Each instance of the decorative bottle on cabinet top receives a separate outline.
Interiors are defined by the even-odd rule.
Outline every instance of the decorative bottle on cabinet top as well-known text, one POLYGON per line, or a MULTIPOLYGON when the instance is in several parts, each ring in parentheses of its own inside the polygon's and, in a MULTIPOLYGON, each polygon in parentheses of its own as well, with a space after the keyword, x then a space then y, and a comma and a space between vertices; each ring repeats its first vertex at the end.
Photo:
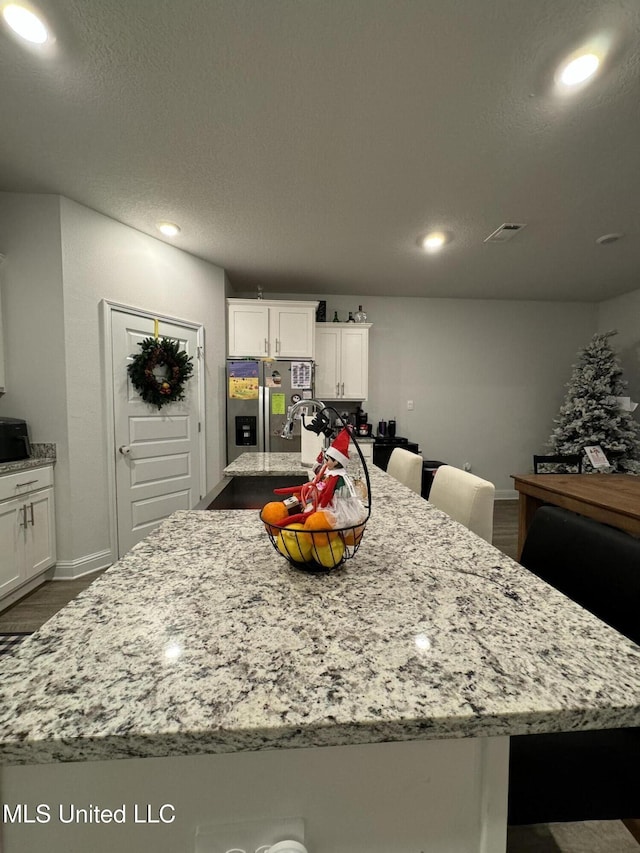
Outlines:
POLYGON ((334 311, 334 316, 332 322, 340 322, 337 311, 334 311))
POLYGON ((354 320, 353 312, 349 312, 349 314, 347 322, 350 323, 355 323, 355 318, 354 320))
POLYGON ((359 305, 358 310, 355 315, 355 323, 365 323, 367 319, 367 314, 363 310, 362 305, 359 305))

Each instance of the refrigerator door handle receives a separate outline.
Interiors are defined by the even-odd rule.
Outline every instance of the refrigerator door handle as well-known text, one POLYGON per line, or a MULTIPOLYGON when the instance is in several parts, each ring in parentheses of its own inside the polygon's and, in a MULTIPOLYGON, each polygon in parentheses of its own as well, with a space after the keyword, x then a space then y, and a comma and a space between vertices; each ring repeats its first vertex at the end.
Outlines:
MULTIPOLYGON (((257 443, 259 452, 269 452, 269 439, 265 427, 265 412, 268 412, 269 402, 269 389, 260 383, 259 389, 258 412, 258 436, 257 443)), ((266 423, 268 423, 268 413, 266 423)))

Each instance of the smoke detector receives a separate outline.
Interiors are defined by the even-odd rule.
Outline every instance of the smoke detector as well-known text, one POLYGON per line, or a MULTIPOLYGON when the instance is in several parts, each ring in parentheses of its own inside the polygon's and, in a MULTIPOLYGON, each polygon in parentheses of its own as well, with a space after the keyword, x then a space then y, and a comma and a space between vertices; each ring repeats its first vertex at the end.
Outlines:
POLYGON ((504 223, 486 238, 483 242, 495 242, 504 243, 511 239, 526 226, 526 224, 520 223, 504 223))

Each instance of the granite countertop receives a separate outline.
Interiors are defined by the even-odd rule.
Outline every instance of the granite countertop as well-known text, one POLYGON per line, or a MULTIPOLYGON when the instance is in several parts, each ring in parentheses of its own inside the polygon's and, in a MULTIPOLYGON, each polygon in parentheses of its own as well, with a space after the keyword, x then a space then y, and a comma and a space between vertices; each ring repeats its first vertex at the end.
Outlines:
POLYGON ((223 469, 225 476, 286 476, 294 474, 307 474, 311 472, 312 466, 302 464, 299 453, 255 453, 244 453, 223 469))
POLYGON ((40 458, 30 458, 12 462, 0 463, 0 475, 27 470, 55 463, 56 459, 53 457, 42 457, 40 458))
POLYGON ((56 445, 51 443, 32 443, 31 448, 32 456, 26 459, 10 462, 0 463, 0 476, 4 474, 17 472, 56 463, 56 445))
MULTIPOLYGON (((296 571, 272 548, 255 511, 182 511, 174 514, 0 664, 0 759, 5 763, 38 763, 230 752, 437 738, 456 738, 640 725, 640 649, 380 470, 371 467, 372 513, 359 552, 342 569, 325 575, 296 571)), ((229 468, 257 466, 280 471, 287 460, 251 458, 229 468)), ((299 462, 292 458, 286 473, 298 471, 299 462)))

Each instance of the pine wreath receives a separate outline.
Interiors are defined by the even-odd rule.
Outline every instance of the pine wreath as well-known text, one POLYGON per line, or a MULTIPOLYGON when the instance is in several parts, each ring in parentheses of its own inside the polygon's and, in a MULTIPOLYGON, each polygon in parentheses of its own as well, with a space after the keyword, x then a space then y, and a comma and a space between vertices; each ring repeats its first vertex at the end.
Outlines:
POLYGON ((141 352, 134 356, 127 369, 133 385, 140 394, 144 401, 161 408, 168 403, 184 399, 184 384, 191 377, 193 370, 193 360, 184 350, 180 350, 178 341, 165 337, 159 338, 149 337, 140 342, 141 352), (154 373, 155 367, 165 365, 169 371, 166 377, 157 378, 154 373))

